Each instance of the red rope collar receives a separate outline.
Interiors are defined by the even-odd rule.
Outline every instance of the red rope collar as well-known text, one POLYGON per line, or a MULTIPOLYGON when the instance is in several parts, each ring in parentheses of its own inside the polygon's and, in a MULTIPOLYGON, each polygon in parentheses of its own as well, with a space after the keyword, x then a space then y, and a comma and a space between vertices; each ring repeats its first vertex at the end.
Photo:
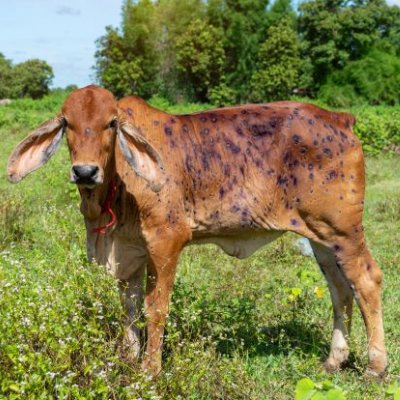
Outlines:
POLYGON ((106 198, 102 206, 101 213, 102 214, 109 214, 111 217, 110 221, 105 225, 103 226, 97 227, 92 229, 92 233, 93 232, 100 234, 105 234, 108 228, 112 227, 115 223, 116 221, 116 217, 114 212, 111 207, 113 202, 114 201, 117 190, 117 186, 115 182, 114 178, 112 178, 109 184, 106 198))

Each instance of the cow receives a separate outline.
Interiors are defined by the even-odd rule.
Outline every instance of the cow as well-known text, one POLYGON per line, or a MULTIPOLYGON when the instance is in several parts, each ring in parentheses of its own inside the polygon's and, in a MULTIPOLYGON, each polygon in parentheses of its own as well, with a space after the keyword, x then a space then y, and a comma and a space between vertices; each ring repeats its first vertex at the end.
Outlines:
POLYGON ((360 143, 351 130, 356 120, 350 114, 328 111, 307 103, 285 101, 266 104, 250 104, 183 115, 173 115, 154 108, 138 97, 123 98, 118 102, 108 90, 92 85, 72 92, 65 101, 59 114, 36 129, 15 148, 8 161, 8 177, 11 182, 17 182, 49 160, 65 134, 72 164, 70 180, 77 185, 81 199, 81 210, 86 225, 88 258, 106 266, 118 280, 123 304, 126 311, 126 331, 124 340, 132 357, 140 356, 140 332, 136 325, 136 317, 144 295, 147 324, 147 343, 141 366, 155 376, 160 372, 163 337, 179 254, 189 244, 215 243, 230 255, 242 259, 289 230, 309 239, 318 263, 327 281, 333 305, 334 315, 332 344, 325 365, 326 371, 337 371, 349 357, 348 339, 354 296, 362 313, 368 338, 368 375, 382 377, 387 366, 381 303, 382 272, 372 257, 366 244, 362 224, 365 182, 364 160, 360 143), (146 277, 145 294, 141 285, 146 277))

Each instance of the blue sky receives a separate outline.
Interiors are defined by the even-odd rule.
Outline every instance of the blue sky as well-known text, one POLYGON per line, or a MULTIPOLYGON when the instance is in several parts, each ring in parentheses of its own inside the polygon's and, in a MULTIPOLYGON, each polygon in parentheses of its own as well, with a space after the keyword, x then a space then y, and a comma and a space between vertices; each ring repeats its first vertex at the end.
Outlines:
POLYGON ((120 25, 120 19, 122 0, 15 0, 11 1, 0 0, 0 52, 16 63, 32 58, 37 58, 45 60, 53 67, 54 75, 53 86, 65 86, 72 83, 83 86, 93 82, 93 72, 91 68, 94 64, 95 40, 105 33, 105 26, 110 25, 116 27, 120 25))
MULTIPOLYGON (((65 86, 72 83, 83 86, 93 82, 94 71, 90 68, 94 65, 95 40, 105 33, 105 26, 110 25, 116 27, 120 25, 120 19, 122 0, 0 0, 0 52, 16 63, 32 58, 38 58, 47 61, 53 68, 55 76, 53 86, 65 86)), ((400 0, 388 0, 388 3, 400 5, 400 0)))

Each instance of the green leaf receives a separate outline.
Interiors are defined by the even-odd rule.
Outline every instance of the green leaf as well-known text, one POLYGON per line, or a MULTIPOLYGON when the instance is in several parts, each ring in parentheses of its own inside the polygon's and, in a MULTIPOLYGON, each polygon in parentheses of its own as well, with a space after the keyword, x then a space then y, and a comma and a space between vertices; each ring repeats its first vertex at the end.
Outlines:
POLYGON ((9 390, 19 393, 20 391, 20 390, 18 386, 19 385, 14 384, 10 384, 9 386, 9 390))
POLYGON ((297 382, 295 395, 295 399, 298 400, 307 400, 311 399, 311 398, 315 392, 314 387, 315 389, 315 384, 311 379, 307 378, 304 378, 297 382))
POLYGON ((331 389, 327 392, 326 399, 329 400, 346 400, 346 397, 344 393, 341 389, 337 388, 333 388, 335 389, 331 389))

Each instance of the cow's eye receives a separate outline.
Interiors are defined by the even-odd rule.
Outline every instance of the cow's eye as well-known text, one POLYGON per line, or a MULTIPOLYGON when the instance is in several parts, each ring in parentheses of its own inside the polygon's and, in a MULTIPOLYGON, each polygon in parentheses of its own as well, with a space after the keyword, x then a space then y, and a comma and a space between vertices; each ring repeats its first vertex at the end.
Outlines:
POLYGON ((117 119, 115 118, 111 120, 108 126, 108 128, 113 129, 115 129, 117 126, 117 119))

